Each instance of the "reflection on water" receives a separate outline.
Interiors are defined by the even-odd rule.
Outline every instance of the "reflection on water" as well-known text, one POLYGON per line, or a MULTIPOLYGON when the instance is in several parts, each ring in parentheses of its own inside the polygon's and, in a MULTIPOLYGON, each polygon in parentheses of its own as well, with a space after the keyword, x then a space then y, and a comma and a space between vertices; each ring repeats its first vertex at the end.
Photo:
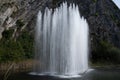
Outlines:
MULTIPOLYGON (((120 69, 115 70, 109 69, 110 70, 106 69, 96 69, 98 70, 94 70, 87 72, 89 73, 84 74, 83 77, 79 78, 67 79, 68 78, 63 79, 47 76, 34 76, 30 75, 27 73, 21 73, 12 75, 7 79, 10 80, 120 80, 120 69)), ((0 79, 1 80, 1 77, 0 79)))

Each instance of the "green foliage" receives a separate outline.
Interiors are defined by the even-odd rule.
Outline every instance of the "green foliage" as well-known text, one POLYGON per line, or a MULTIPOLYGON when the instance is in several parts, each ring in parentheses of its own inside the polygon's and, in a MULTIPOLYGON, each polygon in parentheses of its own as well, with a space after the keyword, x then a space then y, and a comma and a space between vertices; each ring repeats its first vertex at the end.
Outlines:
POLYGON ((102 41, 98 44, 100 45, 95 49, 94 50, 92 54, 92 59, 93 57, 92 62, 97 63, 95 62, 105 63, 118 64, 120 63, 120 49, 116 47, 115 47, 111 44, 106 41, 102 41))
POLYGON ((10 39, 14 31, 15 30, 5 30, 2 34, 6 40, 10 39))
POLYGON ((94 3, 98 2, 96 1, 98 0, 93 0, 94 3))
POLYGON ((10 61, 19 60, 23 58, 22 54, 23 55, 24 54, 19 45, 17 45, 19 44, 11 40, 5 42, 3 41, 2 40, 3 44, 0 45, 5 45, 1 47, 3 48, 0 49, 1 50, 3 51, 0 51, 1 59, 1 61, 5 61, 3 62, 10 61))
POLYGON ((22 26, 24 26, 25 25, 23 20, 21 19, 20 19, 16 21, 16 23, 18 27, 19 30, 22 26))
POLYGON ((25 53, 25 58, 29 58, 33 57, 33 37, 26 31, 25 30, 22 34, 22 35, 16 40, 20 42, 20 44, 22 47, 25 53))
POLYGON ((95 15, 96 16, 100 15, 96 12, 95 15))
POLYGON ((10 38, 12 32, 10 31, 5 31, 3 37, 1 41, 0 39, 0 62, 4 62, 15 61, 20 61, 26 59, 32 58, 33 56, 33 39, 31 35, 26 31, 23 32, 16 41, 15 41, 11 39, 10 38))

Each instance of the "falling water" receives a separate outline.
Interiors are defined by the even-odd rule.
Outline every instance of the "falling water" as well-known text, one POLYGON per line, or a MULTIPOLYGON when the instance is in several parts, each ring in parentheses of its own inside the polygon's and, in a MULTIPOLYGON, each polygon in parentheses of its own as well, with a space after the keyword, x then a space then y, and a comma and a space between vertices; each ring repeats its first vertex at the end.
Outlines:
POLYGON ((43 14, 41 11, 39 11, 37 21, 37 25, 35 31, 36 31, 35 36, 35 60, 36 60, 34 68, 34 74, 38 75, 42 75, 63 76, 72 76, 84 73, 88 68, 88 25, 86 21, 82 16, 81 18, 79 11, 78 6, 72 4, 68 6, 67 3, 62 3, 61 6, 53 10, 51 9, 46 8, 43 14))

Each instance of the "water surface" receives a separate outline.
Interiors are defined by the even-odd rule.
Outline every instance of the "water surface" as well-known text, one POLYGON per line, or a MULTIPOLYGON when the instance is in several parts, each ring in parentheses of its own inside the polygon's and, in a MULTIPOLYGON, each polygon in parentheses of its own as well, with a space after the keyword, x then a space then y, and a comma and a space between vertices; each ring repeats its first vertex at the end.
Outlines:
POLYGON ((46 76, 37 76, 29 75, 28 72, 24 72, 22 73, 16 74, 9 76, 8 80, 120 80, 120 69, 115 69, 117 70, 113 69, 95 69, 97 70, 93 70, 83 75, 83 77, 70 79, 65 78, 65 79, 58 78, 54 77, 46 76))

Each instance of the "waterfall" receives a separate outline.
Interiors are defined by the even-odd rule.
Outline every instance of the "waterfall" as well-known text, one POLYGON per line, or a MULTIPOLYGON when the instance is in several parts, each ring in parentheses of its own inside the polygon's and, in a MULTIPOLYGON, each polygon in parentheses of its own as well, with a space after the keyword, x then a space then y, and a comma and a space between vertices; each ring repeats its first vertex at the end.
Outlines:
POLYGON ((70 4, 68 7, 67 3, 63 3, 57 8, 53 10, 53 9, 46 8, 43 14, 40 10, 37 17, 37 25, 35 29, 35 59, 34 70, 34 74, 39 75, 44 75, 61 76, 72 76, 81 74, 85 72, 88 68, 88 50, 89 52, 88 45, 88 26, 87 22, 84 18, 80 16, 79 10, 77 5, 73 4, 70 4))

